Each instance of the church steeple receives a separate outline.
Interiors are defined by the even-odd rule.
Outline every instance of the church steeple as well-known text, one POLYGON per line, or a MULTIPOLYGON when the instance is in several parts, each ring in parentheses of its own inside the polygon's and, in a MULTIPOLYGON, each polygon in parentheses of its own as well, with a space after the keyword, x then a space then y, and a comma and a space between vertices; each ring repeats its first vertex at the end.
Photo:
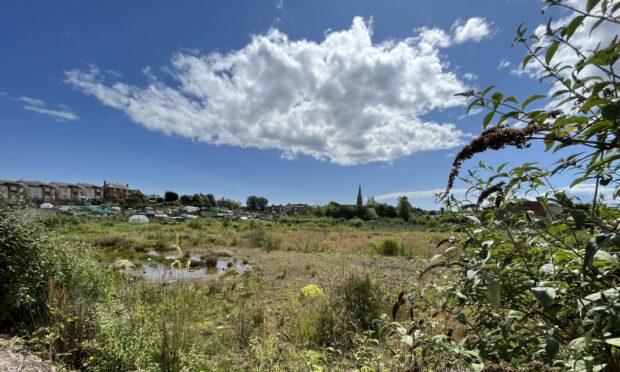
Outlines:
POLYGON ((363 200, 361 188, 361 185, 359 185, 357 199, 357 206, 358 208, 362 208, 363 206, 363 200))

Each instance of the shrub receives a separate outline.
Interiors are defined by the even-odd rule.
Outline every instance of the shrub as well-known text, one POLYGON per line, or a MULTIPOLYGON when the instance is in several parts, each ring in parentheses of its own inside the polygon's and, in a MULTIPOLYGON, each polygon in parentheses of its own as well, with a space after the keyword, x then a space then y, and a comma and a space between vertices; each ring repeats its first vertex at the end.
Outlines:
POLYGON ((31 328, 46 323, 50 316, 48 303, 49 283, 54 283, 55 287, 69 290, 71 295, 76 297, 95 298, 99 292, 97 286, 102 278, 87 246, 63 239, 32 219, 17 211, 8 209, 0 209, 0 294, 0 330, 15 326, 31 328))
POLYGON ((263 248, 264 250, 269 251, 279 250, 281 246, 281 240, 272 233, 263 228, 257 228, 251 230, 246 233, 246 238, 251 246, 259 248, 263 248))
MULTIPOLYGON (((469 102, 468 110, 478 108, 487 111, 482 124, 483 132, 456 154, 443 197, 447 211, 456 214, 460 234, 444 255, 439 255, 421 272, 420 277, 433 269, 451 267, 451 280, 427 287, 427 298, 435 298, 437 308, 454 316, 467 335, 463 343, 469 354, 453 348, 454 342, 443 344, 455 359, 463 356, 485 369, 617 371, 620 364, 620 291, 618 284, 620 241, 617 228, 620 215, 600 194, 605 186, 615 200, 620 195, 619 90, 617 68, 620 52, 617 35, 593 41, 591 48, 584 48, 575 41, 607 28, 615 30, 620 22, 617 3, 610 11, 613 2, 609 0, 576 2, 545 0, 545 6, 572 10, 559 21, 551 22, 531 34, 521 25, 514 40, 528 51, 521 65, 525 71, 532 71, 555 87, 551 96, 533 95, 522 101, 491 86, 483 90, 461 93, 469 102), (549 156, 543 163, 502 164, 496 167, 480 162, 477 169, 460 170, 471 157, 508 147, 524 149, 537 141, 542 141, 549 156), (559 181, 572 187, 587 181, 594 191, 589 208, 582 209, 553 183, 559 181), (466 200, 459 201, 449 192, 459 178, 469 186, 468 195, 477 195, 477 203, 466 200), (522 208, 525 195, 537 195, 537 200, 522 208), (507 120, 524 124, 520 127, 507 124, 507 120)), ((436 337, 417 332, 415 341, 439 344, 436 337)))
POLYGON ((357 228, 359 228, 363 226, 364 225, 364 221, 361 219, 356 217, 348 221, 347 220, 347 225, 357 228))
POLYGON ((297 341, 305 345, 325 347, 333 347, 344 350, 352 349, 355 345, 352 335, 368 330, 373 330, 373 320, 378 319, 387 309, 386 297, 382 287, 375 281, 371 279, 366 275, 356 274, 351 274, 335 285, 327 294, 324 301, 304 301, 293 320, 292 331, 297 341))
POLYGON ((379 254, 385 256, 398 256, 403 255, 404 251, 404 246, 402 242, 391 238, 387 238, 373 244, 374 251, 379 254))

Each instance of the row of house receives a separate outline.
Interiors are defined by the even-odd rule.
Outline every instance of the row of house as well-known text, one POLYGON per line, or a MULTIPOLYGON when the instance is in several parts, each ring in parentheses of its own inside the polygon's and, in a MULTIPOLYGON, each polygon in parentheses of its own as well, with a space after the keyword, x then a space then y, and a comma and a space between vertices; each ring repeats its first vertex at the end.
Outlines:
POLYGON ((0 198, 11 199, 18 196, 22 196, 30 200, 38 202, 58 202, 63 203, 76 202, 80 202, 92 200, 120 200, 140 190, 130 189, 128 184, 112 183, 105 181, 102 186, 93 184, 83 183, 77 183, 55 182, 46 183, 38 181, 18 180, 4 180, 0 179, 0 198))
POLYGON ((291 215, 295 215, 303 212, 308 209, 308 204, 289 204, 283 205, 270 205, 265 207, 265 212, 273 214, 291 215))

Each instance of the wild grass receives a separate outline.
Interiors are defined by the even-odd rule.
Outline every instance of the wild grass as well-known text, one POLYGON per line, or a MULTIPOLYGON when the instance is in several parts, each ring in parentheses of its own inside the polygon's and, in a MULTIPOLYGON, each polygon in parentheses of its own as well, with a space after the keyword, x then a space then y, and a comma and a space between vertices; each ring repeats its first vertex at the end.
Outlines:
POLYGON ((104 221, 60 224, 53 228, 72 241, 89 242, 104 264, 96 268, 107 275, 98 283, 96 299, 70 288, 56 284, 49 290, 50 321, 33 339, 37 350, 67 368, 101 371, 114 370, 264 370, 361 369, 391 355, 370 341, 382 337, 377 330, 377 318, 390 311, 394 293, 398 292, 403 278, 412 277, 411 264, 394 257, 381 257, 372 247, 378 246, 385 253, 391 252, 390 239, 396 242, 398 256, 428 256, 436 250, 434 242, 443 237, 415 230, 360 227, 305 222, 286 224, 278 223, 205 221, 164 225, 131 225, 122 221, 104 221), (149 249, 162 252, 152 261, 170 264, 164 255, 181 248, 184 263, 193 255, 201 256, 199 264, 215 268, 219 256, 225 256, 255 268, 242 275, 208 275, 198 280, 148 281, 134 275, 125 275, 108 269, 115 260, 121 265, 144 260, 149 249), (322 290, 323 296, 301 296, 301 288, 316 288, 322 290))
POLYGON ((282 250, 312 253, 327 252, 342 254, 366 255, 374 253, 367 249, 378 241, 389 238, 402 242, 405 255, 429 257, 436 253, 435 244, 445 237, 444 233, 416 230, 418 229, 363 227, 359 228, 342 225, 328 225, 316 227, 323 224, 300 223, 296 224, 240 221, 231 224, 218 221, 195 220, 173 225, 156 224, 138 225, 115 221, 109 224, 103 221, 64 225, 59 229, 65 234, 83 240, 104 248, 121 250, 131 248, 137 251, 155 250, 166 251, 178 232, 185 248, 191 249, 227 247, 239 247, 258 248, 268 251, 282 250))

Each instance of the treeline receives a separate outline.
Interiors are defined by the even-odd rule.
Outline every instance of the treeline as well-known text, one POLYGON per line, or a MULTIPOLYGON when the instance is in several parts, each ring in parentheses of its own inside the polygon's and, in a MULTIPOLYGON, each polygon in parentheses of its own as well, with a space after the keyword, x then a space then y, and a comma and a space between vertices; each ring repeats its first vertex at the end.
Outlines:
POLYGON ((173 191, 166 191, 163 197, 159 197, 153 200, 146 195, 140 192, 135 193, 130 195, 124 199, 120 200, 119 204, 126 207, 142 207, 154 204, 160 204, 184 206, 192 206, 204 208, 219 207, 229 209, 237 209, 241 208, 241 204, 239 202, 229 199, 222 198, 217 200, 213 194, 196 193, 192 195, 180 195, 173 191))
POLYGON ((405 195, 398 199, 397 207, 383 203, 377 203, 373 198, 369 198, 366 204, 360 207, 355 205, 345 205, 335 202, 331 202, 324 206, 314 206, 308 208, 307 214, 319 217, 330 217, 336 219, 350 220, 356 218, 366 221, 385 219, 399 219, 405 222, 425 224, 440 213, 436 211, 428 211, 412 206, 405 195))

